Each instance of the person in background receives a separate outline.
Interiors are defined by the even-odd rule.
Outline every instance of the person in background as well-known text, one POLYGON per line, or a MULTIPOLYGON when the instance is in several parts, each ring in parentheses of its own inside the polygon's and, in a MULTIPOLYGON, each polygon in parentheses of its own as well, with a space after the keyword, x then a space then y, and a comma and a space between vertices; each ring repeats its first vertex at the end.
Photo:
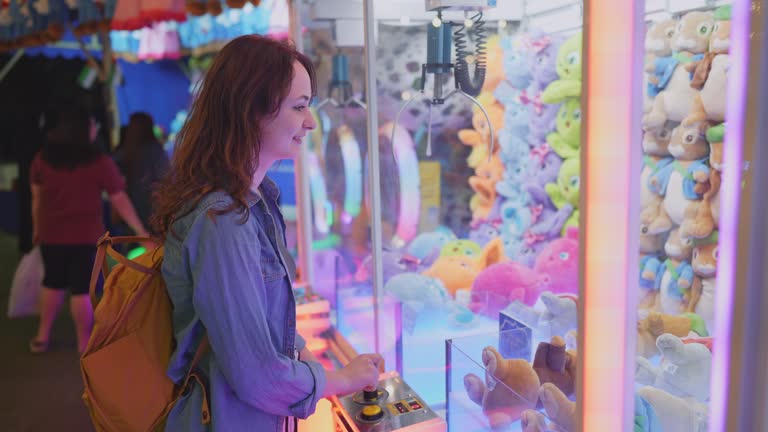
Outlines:
POLYGON ((177 343, 166 373, 176 382, 185 378, 194 353, 207 333, 210 349, 200 362, 202 374, 209 379, 211 424, 203 425, 201 411, 204 390, 195 385, 176 402, 167 419, 165 431, 295 431, 297 418, 305 418, 314 412, 317 401, 326 396, 349 393, 376 386, 383 361, 379 354, 361 354, 340 370, 324 370, 296 330, 296 310, 292 287, 296 267, 285 245, 285 225, 277 203, 279 190, 265 174, 275 161, 296 158, 307 132, 317 127, 308 107, 315 93, 314 69, 310 60, 285 43, 250 34, 232 40, 216 55, 177 139, 170 171, 157 188, 154 226, 164 241, 163 276, 173 307, 173 326, 177 343))
POLYGON ((168 157, 154 133, 154 120, 150 115, 144 112, 136 112, 131 115, 119 147, 113 156, 116 163, 125 177, 126 183, 126 191, 143 225, 148 227, 152 209, 151 201, 152 187, 167 171, 169 166, 168 157))
POLYGON ((67 288, 71 292, 70 309, 75 325, 79 352, 84 351, 91 333, 93 321, 92 305, 88 293, 91 272, 96 250, 96 243, 105 231, 102 201, 102 192, 107 193, 112 204, 137 235, 147 235, 146 231, 125 191, 124 181, 113 161, 92 145, 98 128, 85 109, 68 106, 57 111, 41 150, 33 160, 30 172, 32 207, 33 241, 40 246, 44 269, 43 289, 41 294, 40 319, 37 334, 30 342, 31 352, 43 352, 48 350, 52 326, 65 299, 67 288))

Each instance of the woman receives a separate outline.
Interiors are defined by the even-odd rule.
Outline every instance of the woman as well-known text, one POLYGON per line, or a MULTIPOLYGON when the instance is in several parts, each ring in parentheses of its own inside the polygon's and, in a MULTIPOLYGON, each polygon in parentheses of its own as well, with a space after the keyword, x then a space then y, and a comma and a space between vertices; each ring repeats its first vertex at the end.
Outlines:
POLYGON ((124 190, 124 182, 114 162, 93 145, 97 129, 88 112, 80 108, 68 106, 56 114, 42 149, 33 160, 30 172, 32 203, 33 241, 40 244, 44 273, 39 325, 37 333, 29 345, 32 352, 48 351, 51 329, 66 296, 66 289, 71 290, 70 309, 76 327, 78 350, 83 353, 90 337, 93 321, 92 307, 88 293, 91 271, 96 250, 96 242, 105 231, 102 193, 106 191, 113 206, 138 236, 147 234, 124 190))
POLYGON ((264 175, 275 161, 296 157, 305 134, 316 126, 308 107, 315 92, 314 71, 310 60, 286 44, 250 34, 233 40, 218 53, 191 108, 189 116, 178 137, 170 171, 157 189, 153 223, 164 241, 165 251, 162 272, 174 307, 173 320, 177 345, 167 372, 177 383, 183 378, 205 331, 212 351, 200 362, 209 379, 211 426, 201 424, 202 390, 197 385, 175 405, 167 420, 166 431, 289 431, 295 428, 295 418, 306 418, 314 411, 316 402, 324 396, 350 393, 376 384, 381 357, 374 354, 361 355, 340 371, 325 371, 305 346, 303 339, 296 333, 296 315, 291 283, 296 268, 285 246, 284 223, 277 204, 278 188, 264 175))
POLYGON ((151 215, 151 187, 156 182, 167 172, 169 165, 168 157, 154 133, 154 120, 149 114, 142 112, 136 112, 131 115, 125 130, 124 138, 114 156, 116 162, 126 179, 126 191, 135 207, 140 219, 145 226, 149 224, 149 219, 151 215))

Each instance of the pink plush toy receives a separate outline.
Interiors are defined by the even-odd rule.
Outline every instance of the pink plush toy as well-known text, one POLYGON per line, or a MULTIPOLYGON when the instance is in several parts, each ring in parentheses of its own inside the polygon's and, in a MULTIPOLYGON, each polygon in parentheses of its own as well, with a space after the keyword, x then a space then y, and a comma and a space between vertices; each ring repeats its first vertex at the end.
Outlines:
POLYGON ((513 302, 518 301, 530 306, 535 304, 546 285, 546 280, 530 268, 520 263, 512 261, 508 261, 492 265, 481 272, 474 281, 471 291, 471 301, 468 307, 474 312, 489 316, 497 319, 499 312, 513 302))
POLYGON ((548 287, 546 289, 556 294, 565 293, 578 294, 578 229, 571 227, 566 232, 566 236, 555 240, 548 244, 541 252, 535 261, 534 271, 548 283, 548 287))

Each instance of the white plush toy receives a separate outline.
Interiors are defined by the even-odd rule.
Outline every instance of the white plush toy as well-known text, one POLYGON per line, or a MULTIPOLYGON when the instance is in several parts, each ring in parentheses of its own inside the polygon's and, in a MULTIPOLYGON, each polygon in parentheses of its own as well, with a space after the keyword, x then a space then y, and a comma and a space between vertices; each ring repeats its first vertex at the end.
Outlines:
POLYGON ((637 393, 646 400, 653 408, 659 420, 662 431, 687 432, 706 432, 709 430, 708 425, 709 409, 707 404, 696 401, 692 399, 675 396, 655 387, 647 386, 640 389, 637 393))
POLYGON ((710 380, 712 357, 711 351, 704 345, 700 343, 685 343, 678 337, 667 333, 662 335, 657 339, 656 344, 662 356, 659 367, 653 366, 649 360, 641 356, 637 356, 636 381, 640 384, 653 386, 676 396, 693 398, 700 402, 706 402, 710 396, 710 380))
MULTIPOLYGON (((674 35, 677 21, 671 19, 667 19, 655 23, 650 26, 646 34, 645 43, 645 58, 646 72, 652 73, 657 58, 668 57, 672 55, 671 40, 674 35)), ((658 81, 646 74, 644 77, 644 113, 650 113, 655 95, 652 89, 658 84, 658 81), (653 81, 649 87, 649 80, 653 81)))

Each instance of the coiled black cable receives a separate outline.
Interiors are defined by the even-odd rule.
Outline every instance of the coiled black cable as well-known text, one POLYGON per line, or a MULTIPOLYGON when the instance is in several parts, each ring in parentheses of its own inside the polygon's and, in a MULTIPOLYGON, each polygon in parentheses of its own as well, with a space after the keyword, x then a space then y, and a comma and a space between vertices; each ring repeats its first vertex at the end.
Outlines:
POLYGON ((474 74, 470 78, 469 68, 466 57, 470 54, 467 49, 468 44, 467 42, 464 24, 453 24, 459 27, 454 33, 454 39, 456 59, 455 68, 455 76, 456 86, 466 93, 473 97, 479 95, 482 89, 484 83, 486 72, 486 31, 484 27, 483 14, 481 11, 471 18, 473 23, 472 28, 475 41, 475 65, 474 74))

